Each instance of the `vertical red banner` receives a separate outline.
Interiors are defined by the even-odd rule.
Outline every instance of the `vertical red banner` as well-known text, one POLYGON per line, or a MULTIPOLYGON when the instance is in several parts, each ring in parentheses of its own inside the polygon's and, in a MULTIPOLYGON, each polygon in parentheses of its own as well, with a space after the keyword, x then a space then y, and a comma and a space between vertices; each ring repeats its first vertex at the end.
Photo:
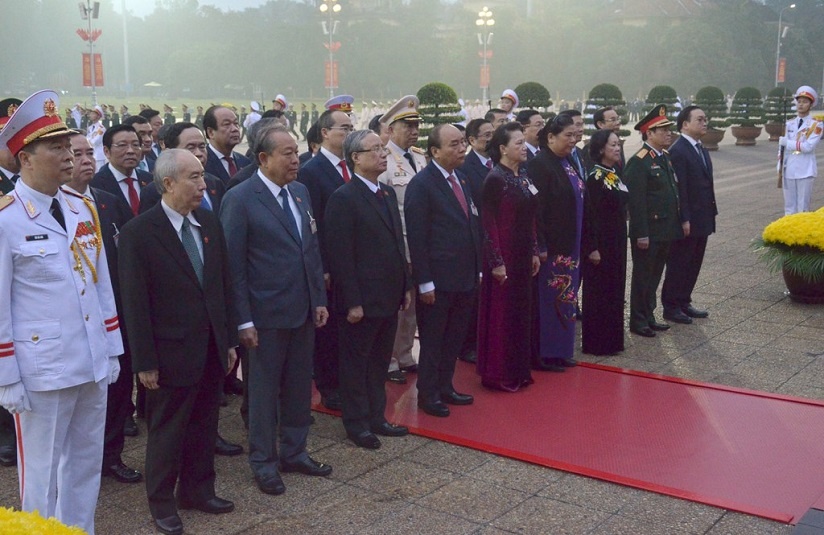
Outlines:
POLYGON ((325 87, 328 89, 333 89, 338 87, 338 62, 336 61, 331 62, 327 60, 325 63, 325 87))
POLYGON ((778 76, 777 83, 781 83, 785 82, 786 60, 786 58, 782 57, 779 59, 778 76))
POLYGON ((98 87, 102 87, 104 84, 102 58, 101 54, 95 53, 94 56, 95 85, 98 87))
POLYGON ((490 65, 482 65, 480 68, 480 88, 484 88, 489 87, 490 83, 490 65))
POLYGON ((91 74, 91 61, 90 54, 86 53, 82 53, 82 65, 83 87, 91 87, 92 83, 91 82, 92 79, 91 74))

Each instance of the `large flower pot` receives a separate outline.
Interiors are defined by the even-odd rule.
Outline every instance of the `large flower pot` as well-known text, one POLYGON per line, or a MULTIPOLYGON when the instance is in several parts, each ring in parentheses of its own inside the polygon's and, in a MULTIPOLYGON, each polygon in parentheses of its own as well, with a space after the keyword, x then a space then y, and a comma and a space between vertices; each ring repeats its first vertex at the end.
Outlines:
POLYGON ((769 142, 777 142, 782 134, 783 136, 784 125, 780 123, 766 123, 764 128, 769 135, 769 142))
POLYGON ((734 126, 731 128, 732 134, 736 139, 736 146, 752 146, 756 145, 756 139, 760 136, 762 129, 761 127, 749 126, 734 126))
POLYGON ((706 133, 701 137, 701 141, 704 147, 708 151, 718 151, 718 144, 723 138, 726 130, 712 129, 708 129, 706 133))
POLYGON ((782 271, 786 286, 789 291, 789 297, 794 301, 807 304, 820 304, 824 303, 824 279, 816 282, 811 282, 805 278, 789 271, 785 266, 782 271))

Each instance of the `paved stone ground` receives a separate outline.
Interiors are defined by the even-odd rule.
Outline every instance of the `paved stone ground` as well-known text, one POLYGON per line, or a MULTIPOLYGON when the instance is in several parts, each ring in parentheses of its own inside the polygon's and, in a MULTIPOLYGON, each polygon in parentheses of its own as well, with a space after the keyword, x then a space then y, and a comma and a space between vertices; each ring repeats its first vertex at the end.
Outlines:
MULTIPOLYGON (((420 533, 493 535, 506 533, 599 534, 786 534, 792 527, 746 515, 532 465, 415 436, 385 440, 382 450, 366 451, 349 444, 338 419, 317 413, 309 443, 313 456, 334 466, 332 477, 319 479, 290 474, 283 475, 288 491, 277 498, 258 492, 244 457, 217 458, 218 494, 236 502, 236 512, 216 517, 188 510, 181 513, 187 533, 260 535, 269 534, 420 533)), ((763 137, 755 148, 735 147, 727 139, 713 156, 719 212, 718 233, 711 237, 704 266, 694 298, 697 306, 709 308, 711 316, 690 326, 674 325, 669 332, 650 340, 627 334, 627 349, 621 357, 580 359, 616 366, 797 396, 824 399, 824 307, 796 304, 787 299, 781 275, 770 275, 747 247, 767 223, 782 215, 782 196, 775 186, 775 147, 763 137)), ((96 518, 99 535, 154 533, 142 485, 124 485, 104 479, 96 518)), ((231 441, 246 442, 236 399, 221 412, 221 434, 231 441)), ((0 468, 0 505, 19 507, 15 469, 0 468)), ((126 463, 137 468, 143 465, 146 427, 141 423, 141 437, 127 440, 126 463)), ((814 194, 814 207, 824 205, 824 189, 819 183, 814 194)), ((626 143, 628 156, 641 144, 635 137, 626 143)))

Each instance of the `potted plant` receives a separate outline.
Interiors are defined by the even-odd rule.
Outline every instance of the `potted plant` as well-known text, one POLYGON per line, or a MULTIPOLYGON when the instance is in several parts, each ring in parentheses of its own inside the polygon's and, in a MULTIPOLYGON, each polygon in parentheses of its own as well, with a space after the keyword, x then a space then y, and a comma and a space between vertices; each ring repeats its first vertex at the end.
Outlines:
POLYGON ((464 119, 459 114, 461 107, 458 101, 458 96, 454 89, 445 83, 433 82, 420 87, 417 94, 420 104, 418 110, 422 118, 419 139, 416 145, 425 149, 429 132, 437 125, 447 123, 457 123, 464 119))
POLYGON ((695 96, 694 104, 698 106, 704 111, 707 116, 708 121, 707 130, 701 141, 705 148, 709 151, 718 151, 718 143, 724 138, 727 115, 727 105, 726 98, 723 92, 720 88, 712 86, 707 86, 698 90, 695 96))
POLYGON ((764 103, 765 113, 765 130, 770 136, 769 141, 777 142, 783 133, 788 114, 792 114, 794 105, 792 92, 785 88, 781 87, 776 87, 768 92, 764 103))
POLYGON ((824 207, 815 212, 803 212, 785 216, 766 226, 760 239, 755 240, 754 245, 755 250, 766 263, 772 272, 782 271, 790 298, 796 302, 819 304, 824 302, 824 207))
MULTIPOLYGON (((596 131, 593 122, 593 114, 597 109, 608 106, 612 106, 619 115, 622 125, 626 125, 628 120, 628 111, 620 89, 612 84, 605 83, 594 86, 590 91, 585 106, 584 112, 585 122, 585 135, 590 136, 596 131)), ((629 137, 631 133, 629 130, 621 129, 618 133, 619 137, 624 138, 629 137)))
POLYGON ((761 133, 764 116, 764 111, 762 97, 760 91, 753 87, 745 87, 738 90, 734 97, 727 122, 732 128, 732 133, 736 140, 736 145, 745 146, 754 146, 757 138, 761 133))

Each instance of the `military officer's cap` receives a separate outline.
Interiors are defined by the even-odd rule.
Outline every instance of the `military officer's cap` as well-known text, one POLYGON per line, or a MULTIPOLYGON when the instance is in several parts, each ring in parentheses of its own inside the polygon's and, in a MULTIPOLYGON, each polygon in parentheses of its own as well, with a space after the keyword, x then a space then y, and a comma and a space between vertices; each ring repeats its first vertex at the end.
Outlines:
POLYGON ((272 102, 275 103, 280 103, 285 110, 288 106, 288 102, 285 96, 281 94, 278 94, 272 102))
POLYGON ((818 96, 816 91, 814 88, 805 85, 798 88, 794 96, 794 99, 798 99, 800 97, 805 97, 811 100, 811 105, 815 105, 817 101, 818 96))
POLYGON ((403 97, 392 106, 383 116, 379 122, 389 125, 400 120, 408 122, 421 122, 421 117, 417 110, 419 103, 419 99, 414 95, 408 95, 403 97))
POLYGON ((35 93, 21 103, 0 133, 0 149, 8 148, 13 155, 17 155, 23 147, 39 140, 69 135, 73 133, 63 121, 59 113, 59 99, 57 93, 51 90, 42 90, 35 93))
POLYGON ((517 95, 514 90, 510 89, 505 89, 501 95, 501 99, 508 99, 513 103, 513 107, 516 108, 519 106, 519 99, 517 95))
POLYGON ((22 103, 21 99, 11 98, 0 101, 0 130, 4 127, 14 113, 22 103))
POLYGON ((650 129, 667 126, 674 124, 666 115, 667 111, 666 105, 660 104, 653 107, 651 111, 634 126, 634 129, 642 133, 646 133, 650 129))
POLYGON ((92 110, 92 111, 96 112, 99 116, 99 117, 103 117, 104 115, 104 113, 102 107, 99 105, 95 105, 92 110))
POLYGON ((350 95, 338 95, 327 100, 323 106, 328 110, 341 111, 349 114, 352 110, 352 105, 354 101, 354 97, 350 95))
POLYGON ((260 111, 260 104, 256 101, 251 101, 250 103, 250 107, 253 111, 258 112, 260 111))

